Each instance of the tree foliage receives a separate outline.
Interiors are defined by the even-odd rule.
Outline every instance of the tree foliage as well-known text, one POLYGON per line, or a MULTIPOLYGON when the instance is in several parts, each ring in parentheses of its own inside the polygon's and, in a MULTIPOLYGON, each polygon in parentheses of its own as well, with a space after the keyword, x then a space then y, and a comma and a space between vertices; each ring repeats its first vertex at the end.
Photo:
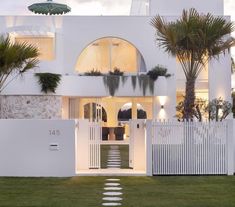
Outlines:
POLYGON ((24 73, 33 68, 37 66, 39 53, 38 49, 34 46, 27 43, 12 43, 9 37, 1 36, 0 37, 0 92, 17 76, 24 73), (9 75, 13 75, 13 77, 9 80, 9 75))
POLYGON ((179 60, 186 78, 185 99, 183 105, 184 115, 184 119, 188 120, 193 118, 194 114, 195 100, 195 82, 198 76, 210 59, 217 58, 234 44, 234 40, 230 37, 230 33, 234 30, 234 24, 221 17, 210 14, 200 14, 193 8, 189 10, 184 10, 181 17, 175 21, 168 22, 158 15, 151 20, 151 24, 156 30, 156 38, 158 45, 168 53, 174 56, 179 60))

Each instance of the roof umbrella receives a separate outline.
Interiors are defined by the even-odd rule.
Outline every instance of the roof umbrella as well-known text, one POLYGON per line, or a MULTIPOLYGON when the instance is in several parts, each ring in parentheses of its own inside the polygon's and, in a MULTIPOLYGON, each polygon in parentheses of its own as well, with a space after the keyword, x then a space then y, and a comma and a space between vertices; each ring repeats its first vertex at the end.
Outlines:
POLYGON ((28 7, 29 10, 37 14, 54 15, 61 15, 67 13, 71 11, 71 8, 65 4, 56 3, 51 0, 47 0, 46 2, 38 3, 33 4, 29 6, 28 7))

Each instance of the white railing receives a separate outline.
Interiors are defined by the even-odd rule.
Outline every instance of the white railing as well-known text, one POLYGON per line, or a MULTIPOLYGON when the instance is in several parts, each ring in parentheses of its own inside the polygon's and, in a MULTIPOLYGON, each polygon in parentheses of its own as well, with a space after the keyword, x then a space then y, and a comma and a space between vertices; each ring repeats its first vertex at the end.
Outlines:
POLYGON ((101 154, 100 151, 101 133, 101 124, 98 122, 89 122, 89 138, 88 143, 89 147, 88 148, 89 164, 89 168, 92 169, 96 169, 100 168, 100 158, 101 154))
POLYGON ((153 121, 152 125, 153 133, 152 147, 153 153, 153 174, 158 175, 168 175, 175 174, 173 175, 188 174, 227 174, 227 166, 228 162, 227 155, 228 143, 227 128, 227 122, 174 122, 169 122, 153 121))

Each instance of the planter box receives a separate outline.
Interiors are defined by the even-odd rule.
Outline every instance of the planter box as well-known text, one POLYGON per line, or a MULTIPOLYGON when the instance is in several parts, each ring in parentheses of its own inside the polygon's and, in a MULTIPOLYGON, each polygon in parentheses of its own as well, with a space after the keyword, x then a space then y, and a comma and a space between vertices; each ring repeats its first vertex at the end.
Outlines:
MULTIPOLYGON (((59 86, 56 91, 55 95, 68 96, 94 97, 103 97, 110 96, 109 89, 105 87, 104 80, 104 76, 89 76, 67 75, 63 75, 59 86)), ((19 77, 10 83, 1 94, 5 95, 42 95, 40 86, 38 83, 38 79, 31 73, 27 73, 23 77, 19 77)), ((134 88, 132 83, 132 79, 130 76, 126 76, 124 82, 122 81, 122 77, 120 77, 119 86, 114 95, 118 97, 132 96, 134 97, 143 96, 143 89, 139 85, 137 77, 136 80, 136 87, 134 88)), ((154 84, 154 94, 152 94, 148 87, 145 92, 145 96, 167 96, 167 83, 165 77, 159 77, 154 84)))

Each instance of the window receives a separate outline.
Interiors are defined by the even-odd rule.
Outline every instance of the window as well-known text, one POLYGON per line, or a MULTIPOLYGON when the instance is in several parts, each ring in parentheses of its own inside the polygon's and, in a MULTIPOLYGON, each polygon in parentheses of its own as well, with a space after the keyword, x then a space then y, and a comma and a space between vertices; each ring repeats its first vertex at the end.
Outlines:
POLYGON ((40 36, 19 36, 15 37, 15 42, 18 43, 23 43, 25 42, 33 45, 37 47, 38 47, 40 53, 39 60, 48 60, 46 61, 52 60, 55 58, 54 51, 54 37, 40 36))
POLYGON ((84 49, 80 55, 77 62, 76 67, 76 71, 82 73, 93 70, 98 70, 104 73, 108 73, 108 71, 115 69, 113 68, 118 68, 122 71, 130 73, 145 72, 146 68, 145 63, 142 56, 136 47, 135 47, 130 43, 122 39, 118 38, 111 37, 109 38, 103 38, 93 42, 84 49))

